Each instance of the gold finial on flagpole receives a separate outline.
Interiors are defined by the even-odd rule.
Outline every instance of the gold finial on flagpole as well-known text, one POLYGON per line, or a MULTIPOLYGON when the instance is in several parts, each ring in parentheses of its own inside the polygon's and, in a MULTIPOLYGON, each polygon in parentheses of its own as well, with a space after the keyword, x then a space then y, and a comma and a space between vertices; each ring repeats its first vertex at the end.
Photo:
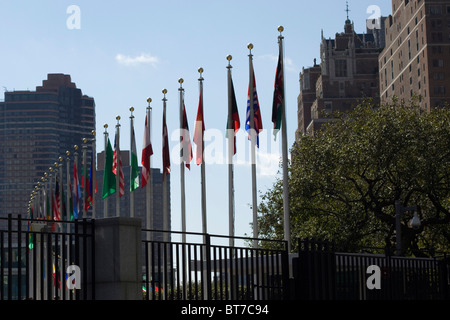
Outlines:
POLYGON ((231 68, 231 63, 232 57, 229 53, 229 56, 228 54, 226 58, 228 62, 228 67, 231 68))
POLYGON ((135 107, 130 107, 129 110, 131 112, 130 119, 134 118, 133 114, 134 108, 135 107))
POLYGON ((204 71, 204 70, 201 66, 200 68, 199 66, 198 71, 200 74, 200 78, 197 80, 201 81, 205 80, 204 79, 202 75, 202 74, 204 71))
POLYGON ((153 101, 152 100, 151 98, 147 98, 146 102, 147 101, 149 104, 153 101))
POLYGON ((280 34, 284 31, 284 27, 283 26, 279 26, 277 30, 281 33, 280 34))

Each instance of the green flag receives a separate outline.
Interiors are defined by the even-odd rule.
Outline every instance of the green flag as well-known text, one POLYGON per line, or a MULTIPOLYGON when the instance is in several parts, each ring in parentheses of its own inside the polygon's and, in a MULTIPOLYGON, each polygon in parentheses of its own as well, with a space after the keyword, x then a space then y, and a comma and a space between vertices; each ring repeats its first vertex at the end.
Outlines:
POLYGON ((105 157, 104 174, 103 179, 102 196, 104 200, 107 196, 108 196, 116 192, 116 177, 114 174, 112 170, 113 164, 113 152, 109 138, 108 138, 106 151, 105 152, 105 157))
POLYGON ((137 154, 135 136, 134 132, 134 128, 132 128, 131 133, 131 144, 130 161, 131 165, 130 170, 131 170, 130 175, 130 193, 139 187, 139 172, 137 154))

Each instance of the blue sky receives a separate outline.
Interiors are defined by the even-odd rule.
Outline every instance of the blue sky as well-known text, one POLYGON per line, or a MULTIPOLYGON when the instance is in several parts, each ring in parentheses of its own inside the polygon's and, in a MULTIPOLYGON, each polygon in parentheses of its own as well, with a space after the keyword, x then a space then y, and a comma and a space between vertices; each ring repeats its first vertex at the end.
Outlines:
MULTIPOLYGON (((227 55, 232 54, 233 78, 241 122, 244 123, 248 85, 248 43, 253 43, 254 69, 264 129, 272 129, 271 114, 274 81, 278 51, 277 37, 279 24, 284 26, 285 45, 287 126, 289 147, 294 141, 297 124, 297 97, 300 92, 299 73, 303 67, 312 66, 314 57, 320 64, 319 49, 322 29, 326 38, 344 30, 346 0, 319 0, 314 2, 301 0, 226 0, 107 1, 61 0, 0 0, 1 49, 0 54, 0 87, 10 90, 33 90, 43 82, 49 72, 70 74, 74 83, 87 95, 95 98, 98 139, 98 152, 103 150, 103 126, 106 122, 112 135, 116 116, 121 115, 121 149, 129 149, 129 107, 134 106, 136 140, 139 154, 142 145, 146 99, 152 97, 152 141, 154 152, 152 167, 161 168, 162 89, 167 88, 167 125, 170 136, 179 126, 179 78, 184 78, 185 102, 190 127, 193 132, 198 103, 198 67, 204 67, 204 113, 206 129, 210 130, 211 140, 204 143, 222 143, 224 149, 227 142, 218 135, 224 135, 227 113, 227 55), (67 10, 73 4, 80 9, 79 29, 69 29, 67 23, 74 12, 67 10)), ((208 232, 215 234, 228 234, 228 219, 227 166, 216 162, 206 166, 208 232)), ((236 208, 236 235, 253 234, 249 224, 252 220, 251 201, 251 170, 248 164, 248 144, 241 129, 241 149, 235 170, 236 208)), ((191 170, 186 172, 187 231, 201 231, 201 203, 200 168, 193 163, 191 170)), ((279 145, 271 144, 272 134, 267 130, 263 143, 269 145, 268 149, 260 150, 257 181, 259 193, 264 193, 280 175, 278 165, 279 145)), ((349 0, 350 16, 358 33, 365 32, 365 20, 372 15, 366 9, 372 5, 378 6, 383 17, 391 14, 391 0, 349 0)), ((178 151, 172 150, 171 193, 172 229, 181 230, 180 203, 180 170, 175 157, 178 151)), ((170 145, 174 147, 179 143, 175 133, 170 145)), ((214 148, 212 156, 220 158, 220 154, 214 148)))

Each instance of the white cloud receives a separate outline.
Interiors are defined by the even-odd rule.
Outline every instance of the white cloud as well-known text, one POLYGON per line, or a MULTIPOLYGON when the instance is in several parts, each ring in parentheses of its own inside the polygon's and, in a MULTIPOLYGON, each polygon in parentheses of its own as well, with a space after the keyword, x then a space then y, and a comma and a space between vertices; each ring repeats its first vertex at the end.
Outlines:
MULTIPOLYGON (((287 57, 284 57, 284 62, 285 70, 288 71, 296 71, 297 69, 295 65, 294 64, 292 59, 287 57)), ((266 55, 261 55, 260 58, 264 59, 268 59, 277 62, 278 60, 278 56, 273 54, 264 54, 266 55)))
POLYGON ((141 55, 133 57, 121 54, 117 54, 115 58, 118 63, 122 65, 129 66, 135 66, 143 64, 151 64, 154 68, 159 62, 159 58, 146 53, 142 53, 141 55))

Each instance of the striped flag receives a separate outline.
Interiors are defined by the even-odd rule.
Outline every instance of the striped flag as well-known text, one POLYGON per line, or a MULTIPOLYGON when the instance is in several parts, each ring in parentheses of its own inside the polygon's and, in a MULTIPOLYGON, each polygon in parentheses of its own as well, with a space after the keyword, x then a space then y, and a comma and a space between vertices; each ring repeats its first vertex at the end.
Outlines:
POLYGON ((188 124, 186 111, 184 102, 184 98, 183 100, 183 114, 181 138, 181 158, 187 168, 190 170, 190 162, 193 158, 193 154, 192 147, 190 139, 189 127, 188 124))
POLYGON ((256 135, 256 144, 259 149, 259 134, 262 130, 263 128, 261 115, 260 111, 258 98, 256 88, 256 84, 254 72, 253 73, 253 87, 251 91, 250 84, 249 85, 247 105, 246 122, 245 129, 249 134, 249 138, 250 140, 250 113, 251 115, 250 108, 250 97, 252 94, 253 98, 254 118, 254 127, 256 135))
POLYGON ((276 136, 281 127, 281 122, 283 110, 284 91, 283 84, 284 86, 283 79, 283 60, 281 55, 281 51, 280 51, 277 68, 276 73, 274 88, 273 108, 272 111, 272 120, 274 128, 274 132, 273 133, 276 141, 276 136))
POLYGON ((203 133, 205 130, 204 120, 203 113, 203 108, 202 93, 200 93, 199 103, 197 115, 194 132, 193 140, 197 147, 196 156, 196 164, 199 165, 202 163, 203 157, 203 133))
POLYGON ((124 195, 124 177, 122 168, 122 164, 120 155, 119 140, 119 128, 117 128, 116 132, 114 145, 113 162, 113 166, 112 170, 115 175, 119 177, 119 195, 120 197, 124 195))
POLYGON ((145 122, 145 127, 144 138, 142 154, 141 158, 142 170, 142 187, 145 187, 150 177, 150 157, 153 153, 151 141, 150 142, 149 127, 148 118, 146 115, 145 122))

